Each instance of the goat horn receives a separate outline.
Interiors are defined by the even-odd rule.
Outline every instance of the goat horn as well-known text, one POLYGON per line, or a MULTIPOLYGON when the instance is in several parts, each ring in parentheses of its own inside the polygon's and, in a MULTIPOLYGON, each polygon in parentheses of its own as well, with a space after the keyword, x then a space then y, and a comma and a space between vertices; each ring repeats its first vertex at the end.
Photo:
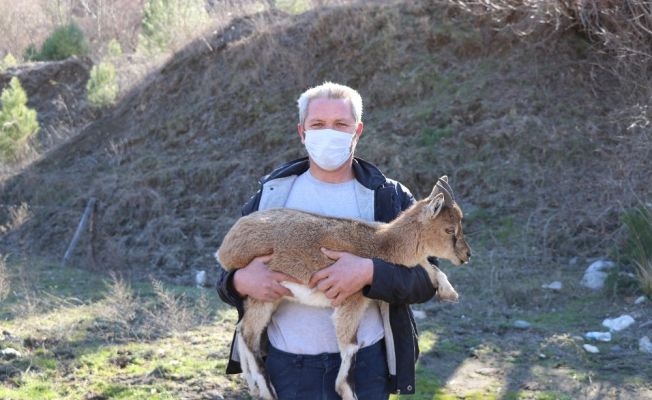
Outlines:
POLYGON ((452 189, 448 183, 447 181, 447 177, 445 176, 441 178, 440 178, 437 184, 441 189, 445 196, 446 203, 447 204, 451 205, 455 203, 455 201, 452 189), (446 198, 446 197, 450 197, 450 199, 446 198))
POLYGON ((437 184, 434 185, 433 189, 428 197, 428 198, 432 199, 438 194, 441 192, 441 186, 437 184))
POLYGON ((444 197, 444 203, 447 207, 448 206, 452 207, 455 203, 453 198, 449 191, 445 188, 439 183, 438 184, 441 193, 443 193, 444 197))

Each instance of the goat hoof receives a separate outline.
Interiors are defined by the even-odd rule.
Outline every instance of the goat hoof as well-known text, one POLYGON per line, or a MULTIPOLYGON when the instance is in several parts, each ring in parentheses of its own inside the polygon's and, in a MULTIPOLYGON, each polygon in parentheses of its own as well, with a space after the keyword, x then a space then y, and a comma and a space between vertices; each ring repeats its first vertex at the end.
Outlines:
POLYGON ((459 298, 459 296, 457 292, 453 290, 454 291, 438 291, 437 296, 439 300, 448 302, 457 303, 459 298))

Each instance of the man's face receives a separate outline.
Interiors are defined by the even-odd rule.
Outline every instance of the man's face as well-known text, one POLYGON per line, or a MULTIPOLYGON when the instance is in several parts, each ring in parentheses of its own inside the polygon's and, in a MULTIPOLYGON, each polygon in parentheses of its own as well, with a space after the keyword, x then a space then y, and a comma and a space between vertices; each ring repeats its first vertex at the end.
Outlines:
POLYGON ((362 133, 363 127, 362 122, 356 123, 352 110, 351 104, 346 100, 342 99, 317 98, 310 101, 308 105, 306 118, 303 126, 298 125, 298 132, 303 144, 305 144, 305 130, 333 129, 339 131, 352 134, 357 134, 358 139, 354 139, 354 147, 362 133))

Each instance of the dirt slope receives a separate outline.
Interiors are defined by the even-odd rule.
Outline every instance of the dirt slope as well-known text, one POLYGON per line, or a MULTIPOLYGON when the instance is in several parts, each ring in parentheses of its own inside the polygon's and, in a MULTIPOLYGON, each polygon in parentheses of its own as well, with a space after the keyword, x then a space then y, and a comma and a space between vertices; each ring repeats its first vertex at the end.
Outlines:
MULTIPOLYGON (((622 237, 618 214, 639 199, 650 199, 652 172, 649 117, 652 112, 639 101, 650 94, 627 90, 601 67, 613 62, 594 53, 586 38, 569 31, 540 42, 538 37, 522 40, 510 32, 495 30, 491 23, 427 1, 406 5, 366 5, 327 9, 296 16, 276 14, 236 21, 233 26, 185 49, 130 94, 115 110, 87 127, 84 132, 14 178, 2 183, 0 220, 8 218, 7 206, 27 202, 32 216, 19 227, 1 236, 3 251, 25 251, 52 256, 62 255, 89 197, 98 198, 95 244, 99 266, 162 273, 185 280, 193 269, 214 269, 212 253, 239 213, 240 206, 257 187, 256 179, 278 164, 304 154, 295 132, 297 96, 308 87, 329 79, 359 88, 365 100, 365 131, 358 154, 378 164, 387 175, 399 179, 420 196, 428 193, 437 176, 448 174, 467 215, 470 239, 478 248, 501 252, 503 258, 517 257, 537 263, 575 255, 599 256, 622 237)), ((87 234, 77 249, 76 262, 83 262, 89 246, 87 234)))

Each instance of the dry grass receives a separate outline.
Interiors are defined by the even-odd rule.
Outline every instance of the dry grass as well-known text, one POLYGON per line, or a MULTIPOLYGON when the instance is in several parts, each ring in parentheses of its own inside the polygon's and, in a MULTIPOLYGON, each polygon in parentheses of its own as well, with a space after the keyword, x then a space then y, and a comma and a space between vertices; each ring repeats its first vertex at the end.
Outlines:
POLYGON ((137 333, 133 329, 133 325, 136 318, 139 306, 139 302, 132 289, 129 283, 112 271, 110 275, 111 279, 106 296, 103 303, 102 310, 102 316, 114 329, 114 337, 138 337, 137 333))
POLYGON ((146 340, 153 340, 185 333, 190 330, 209 321, 215 312, 204 291, 195 298, 189 298, 183 293, 176 292, 157 279, 151 278, 151 291, 147 287, 147 295, 135 292, 128 281, 111 272, 111 280, 107 286, 107 292, 101 303, 96 306, 101 318, 96 321, 94 325, 95 335, 107 341, 146 340))
POLYGON ((31 216, 31 213, 28 205, 23 201, 20 205, 10 206, 7 209, 7 220, 4 224, 0 224, 0 234, 3 234, 18 228, 24 224, 31 216))
POLYGON ((648 1, 642 0, 471 0, 447 0, 476 15, 493 19, 500 29, 510 29, 522 36, 536 35, 545 37, 552 34, 574 29, 582 32, 601 47, 595 50, 611 53, 618 61, 617 74, 627 73, 629 78, 639 82, 643 73, 645 81, 650 78, 650 62, 652 58, 652 10, 648 1))

